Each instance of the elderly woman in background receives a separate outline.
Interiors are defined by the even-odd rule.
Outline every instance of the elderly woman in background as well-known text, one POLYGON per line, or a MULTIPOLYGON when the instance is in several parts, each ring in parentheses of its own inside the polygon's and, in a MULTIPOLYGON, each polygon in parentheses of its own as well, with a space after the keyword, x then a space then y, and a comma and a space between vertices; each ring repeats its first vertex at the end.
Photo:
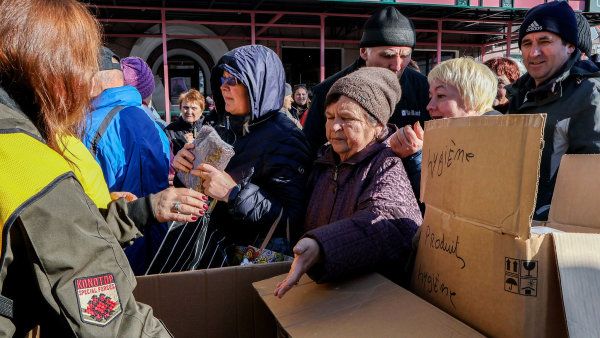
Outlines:
MULTIPOLYGON (((493 109, 492 105, 497 95, 497 86, 498 80, 492 71, 484 65, 468 57, 463 57, 444 61, 432 69, 428 76, 430 101, 427 107, 432 119, 487 115, 501 115, 501 113, 493 109)), ((409 124, 396 132, 391 139, 391 146, 394 152, 401 158, 409 175, 415 196, 419 197, 420 188, 421 154, 424 133, 422 128, 417 122, 412 128, 409 124)))
POLYGON ((386 125, 401 95, 401 89, 395 74, 387 69, 372 67, 364 67, 338 80, 329 91, 325 102, 326 110, 326 135, 329 143, 322 147, 309 180, 309 185, 312 189, 304 227, 306 233, 294 248, 295 258, 287 278, 278 284, 274 295, 281 297, 296 283, 305 272, 318 283, 340 279, 362 272, 378 270, 397 282, 406 280, 405 268, 411 249, 411 239, 423 221, 401 160, 392 151, 386 140, 393 132, 393 128, 386 125))
POLYGON ((507 92, 505 86, 514 83, 520 76, 520 72, 516 61, 505 57, 495 57, 483 63, 494 72, 498 79, 498 86, 497 95, 493 103, 493 108, 503 114, 507 113, 509 100, 506 96, 507 92))
POLYGON ((180 94, 178 101, 181 113, 180 117, 165 128, 165 132, 173 147, 173 154, 175 154, 181 150, 185 144, 193 141, 204 122, 203 112, 206 104, 204 96, 197 89, 191 89, 188 91, 180 94))
POLYGON ((310 105, 310 101, 307 90, 306 85, 302 84, 298 84, 293 87, 292 94, 293 101, 290 111, 293 117, 297 119, 303 125, 306 118, 306 113, 308 110, 310 105))
POLYGON ((301 130, 297 128, 281 109, 284 96, 285 73, 279 57, 269 48, 259 45, 238 47, 228 52, 218 61, 211 74, 211 84, 217 111, 222 123, 215 127, 222 139, 233 146, 235 154, 223 172, 208 164, 202 164, 193 169, 193 155, 190 151, 194 146, 189 144, 174 158, 174 168, 198 175, 203 179, 203 193, 224 203, 218 203, 211 215, 211 223, 222 230, 228 240, 238 245, 257 245, 256 238, 263 238, 281 213, 281 220, 267 248, 280 252, 291 252, 291 246, 283 239, 301 225, 306 204, 306 182, 311 163, 308 145, 301 130))

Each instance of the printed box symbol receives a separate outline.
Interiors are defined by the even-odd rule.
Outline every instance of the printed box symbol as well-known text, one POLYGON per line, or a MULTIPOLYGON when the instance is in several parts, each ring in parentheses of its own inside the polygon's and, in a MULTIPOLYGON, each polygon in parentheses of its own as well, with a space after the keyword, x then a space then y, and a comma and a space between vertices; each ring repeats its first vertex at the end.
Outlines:
POLYGON ((517 294, 519 294, 519 289, 520 291, 519 284, 519 280, 518 278, 514 278, 509 275, 505 275, 505 279, 504 286, 505 291, 517 294))
POLYGON ((526 296, 531 296, 536 297, 537 295, 537 279, 535 278, 525 278, 521 279, 521 281, 522 286, 520 290, 520 294, 526 296))
POLYGON ((538 266, 537 261, 530 261, 522 260, 521 263, 521 268, 522 266, 520 277, 523 278, 537 278, 538 276, 538 266))
POLYGON ((507 257, 505 257, 505 272, 514 274, 519 275, 520 261, 521 260, 513 258, 507 257))

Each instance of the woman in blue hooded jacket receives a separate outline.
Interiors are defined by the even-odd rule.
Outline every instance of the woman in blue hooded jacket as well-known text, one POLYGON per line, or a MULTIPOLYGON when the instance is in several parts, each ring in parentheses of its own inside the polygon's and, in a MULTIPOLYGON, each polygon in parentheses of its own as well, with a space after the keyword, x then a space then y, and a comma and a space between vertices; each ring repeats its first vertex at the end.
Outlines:
MULTIPOLYGON (((203 186, 205 194, 220 201, 211 215, 211 222, 225 232, 227 238, 237 245, 257 244, 257 237, 263 239, 283 209, 282 216, 273 237, 285 238, 301 227, 306 207, 305 195, 307 178, 311 162, 309 147, 301 130, 281 111, 285 88, 285 73, 279 57, 269 48, 259 45, 250 45, 234 49, 223 55, 211 72, 211 87, 220 121, 215 128, 223 139, 234 147, 235 154, 223 172, 207 164, 201 164, 191 172, 204 179, 203 186)), ((188 172, 192 166, 189 149, 194 146, 188 145, 176 156, 173 167, 188 172)), ((285 246, 274 246, 276 242, 269 247, 276 251, 286 251, 285 246)))

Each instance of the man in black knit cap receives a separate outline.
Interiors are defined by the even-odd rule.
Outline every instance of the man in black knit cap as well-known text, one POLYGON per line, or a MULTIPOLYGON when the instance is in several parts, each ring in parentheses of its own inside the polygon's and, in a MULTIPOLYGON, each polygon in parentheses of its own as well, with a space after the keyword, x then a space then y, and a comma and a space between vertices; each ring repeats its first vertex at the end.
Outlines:
POLYGON ((512 96, 509 102, 509 114, 521 114, 548 113, 544 133, 544 142, 540 168, 540 174, 536 207, 533 219, 542 220, 547 219, 560 159, 565 154, 581 154, 600 153, 600 73, 595 69, 590 70, 585 65, 586 61, 581 61, 581 51, 577 49, 578 41, 578 27, 575 13, 566 1, 554 1, 536 6, 528 12, 519 29, 519 46, 522 52, 524 64, 528 72, 511 85, 507 86, 507 90, 512 96))
POLYGON ((426 77, 413 69, 408 68, 416 38, 413 23, 394 7, 386 7, 377 11, 366 21, 360 45, 360 56, 352 65, 328 78, 313 88, 313 97, 303 130, 311 146, 312 154, 316 155, 318 149, 326 142, 325 131, 324 101, 328 91, 338 79, 364 66, 388 68, 397 74, 402 88, 402 97, 388 122, 401 127, 412 125, 417 121, 423 122, 430 119, 426 107, 429 101, 428 93, 429 87, 426 77))

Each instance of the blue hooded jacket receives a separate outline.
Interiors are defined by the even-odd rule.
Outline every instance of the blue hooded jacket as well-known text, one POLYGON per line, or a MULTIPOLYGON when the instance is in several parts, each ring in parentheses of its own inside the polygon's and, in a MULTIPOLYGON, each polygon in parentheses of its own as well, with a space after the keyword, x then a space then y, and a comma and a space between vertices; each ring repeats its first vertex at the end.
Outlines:
MULTIPOLYGON (((109 191, 128 191, 140 197, 159 192, 168 188, 169 154, 169 142, 164 132, 146 113, 141 107, 142 99, 136 88, 129 86, 105 89, 91 104, 91 112, 88 116, 83 142, 89 150, 93 139, 101 123, 112 108, 119 106, 126 106, 115 115, 99 142, 97 146, 96 158, 102 169, 109 191)), ((143 274, 146 270, 147 261, 151 260, 162 241, 167 230, 166 223, 147 228, 143 237, 138 239, 125 250, 135 275, 143 274)))
POLYGON ((260 244, 254 243, 257 237, 264 237, 283 207, 283 215, 273 237, 286 237, 286 220, 289 220, 289 230, 293 235, 297 235, 302 226, 306 205, 306 183, 311 164, 311 158, 308 144, 301 130, 281 110, 284 97, 285 76, 282 64, 278 56, 269 48, 259 45, 251 45, 234 49, 225 54, 217 63, 211 72, 211 85, 216 107, 222 121, 215 127, 223 139, 233 145, 235 154, 225 170, 238 183, 240 190, 236 197, 225 203, 219 203, 212 214, 211 221, 226 232, 229 238, 237 245, 260 244), (248 90, 251 111, 246 116, 234 116, 225 111, 225 102, 220 89, 223 71, 227 71, 238 79, 248 90))

